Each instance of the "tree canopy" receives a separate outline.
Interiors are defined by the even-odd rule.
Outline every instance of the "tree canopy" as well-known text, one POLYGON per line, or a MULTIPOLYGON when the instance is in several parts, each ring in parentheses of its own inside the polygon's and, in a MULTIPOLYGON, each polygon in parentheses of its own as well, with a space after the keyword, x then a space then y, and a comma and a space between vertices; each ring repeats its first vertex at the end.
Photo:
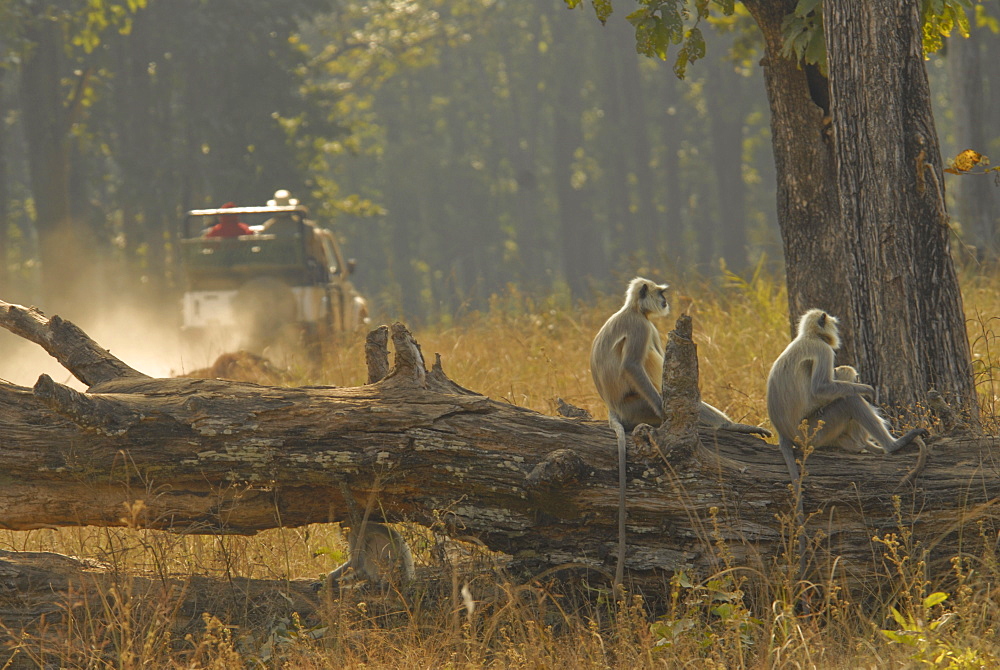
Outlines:
MULTIPOLYGON (((19 301, 45 303, 41 279, 66 265, 67 253, 45 245, 53 230, 92 260, 72 265, 71 279, 52 287, 73 316, 89 295, 138 280, 142 294, 168 299, 180 283, 173 246, 182 211, 232 200, 261 205, 277 188, 288 188, 346 237, 348 253, 358 258, 359 282, 385 312, 434 320, 487 305, 491 295, 509 289, 577 297, 618 287, 624 274, 660 270, 667 279, 755 267, 778 269, 785 254, 777 223, 775 165, 767 146, 774 141, 758 63, 769 41, 743 5, 651 3, 593 3, 605 25, 556 1, 517 6, 487 0, 380 2, 301 0, 281 5, 260 1, 45 3, 45 7, 7 0, 0 2, 3 64, 0 85, 0 278, 19 301), (685 79, 679 82, 662 62, 636 54, 639 48, 673 58, 684 52, 685 79)), ((1000 105, 968 96, 996 95, 997 87, 974 87, 957 97, 946 86, 945 60, 935 56, 930 73, 943 83, 936 94, 947 155, 959 152, 960 109, 981 109, 987 129, 1000 105)), ((781 48, 799 49, 809 65, 816 29, 789 32, 794 18, 815 17, 816 6, 776 6, 781 48)), ((969 23, 975 42, 972 58, 982 60, 997 38, 980 11, 969 23)), ((963 211, 955 226, 976 220, 975 246, 996 209, 996 194, 987 194, 984 214, 963 211)))

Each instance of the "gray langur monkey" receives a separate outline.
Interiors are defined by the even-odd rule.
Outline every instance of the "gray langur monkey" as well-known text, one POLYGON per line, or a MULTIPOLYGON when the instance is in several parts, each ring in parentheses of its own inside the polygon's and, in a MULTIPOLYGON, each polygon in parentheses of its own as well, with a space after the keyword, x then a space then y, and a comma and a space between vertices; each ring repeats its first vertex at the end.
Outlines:
POLYGON ((355 573, 367 578, 372 585, 382 588, 389 586, 397 587, 413 581, 415 574, 414 562, 411 550, 399 532, 384 524, 366 521, 362 523, 360 529, 351 528, 348 533, 349 559, 327 575, 326 587, 331 590, 350 567, 355 573))
MULTIPOLYGON (((628 284, 624 305, 605 322, 593 341, 590 360, 590 366, 595 385, 609 412, 609 423, 617 436, 619 468, 619 534, 615 586, 621 585, 624 570, 626 509, 625 504, 626 478, 626 457, 625 432, 633 430, 639 424, 659 425, 664 419, 660 388, 662 377, 664 351, 659 332, 650 318, 669 314, 670 310, 666 295, 668 287, 637 276, 628 284)), ((723 412, 703 402, 700 407, 699 422, 717 429, 771 436, 767 429, 732 422, 723 412)))
MULTIPOLYGON (((812 309, 801 315, 796 336, 774 362, 767 379, 767 404, 769 417, 779 437, 779 447, 788 469, 797 502, 798 523, 802 524, 802 510, 800 473, 793 450, 796 436, 800 435, 800 425, 806 420, 810 443, 817 446, 834 444, 847 433, 862 431, 873 437, 886 454, 890 454, 928 433, 924 428, 914 428, 897 440, 889 433, 883 420, 865 397, 874 397, 874 389, 868 385, 836 377, 834 366, 835 351, 841 346, 837 318, 819 309, 812 309)), ((804 547, 805 535, 800 537, 800 550, 804 547)))
POLYGON ((871 436, 886 454, 891 454, 913 441, 928 434, 924 428, 914 428, 897 440, 891 436, 883 419, 865 397, 874 397, 874 388, 856 381, 856 371, 848 366, 842 366, 839 379, 833 365, 835 353, 840 344, 838 320, 820 309, 812 309, 803 314, 799 321, 797 336, 776 360, 771 369, 767 383, 767 402, 769 416, 779 436, 779 445, 786 460, 794 466, 794 456, 791 451, 801 423, 807 421, 811 444, 818 446, 834 445, 844 433, 857 425, 871 436))

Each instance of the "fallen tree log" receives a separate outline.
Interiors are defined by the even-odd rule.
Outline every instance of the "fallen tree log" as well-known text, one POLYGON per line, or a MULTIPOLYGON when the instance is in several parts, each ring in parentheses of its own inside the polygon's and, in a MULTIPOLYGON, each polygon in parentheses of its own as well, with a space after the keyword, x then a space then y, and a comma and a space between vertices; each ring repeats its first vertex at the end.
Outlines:
MULTIPOLYGON (((354 388, 313 387, 286 388, 204 379, 153 379, 120 362, 69 322, 0 301, 0 325, 41 345, 89 388, 84 394, 40 376, 33 389, 0 383, 0 527, 17 530, 68 525, 132 526, 204 533, 253 533, 264 528, 343 520, 374 496, 373 519, 416 522, 454 536, 469 536, 540 570, 569 563, 601 571, 613 569, 616 545, 617 465, 614 434, 603 424, 547 416, 484 397, 449 380, 438 362, 427 371, 419 348, 402 325, 393 326, 394 366, 389 370, 385 327, 370 334, 367 350, 371 384, 354 388)), ((663 379, 670 420, 657 429, 638 430, 629 448, 628 537, 627 569, 634 586, 658 587, 677 569, 709 574, 727 565, 768 566, 790 548, 790 489, 779 450, 755 437, 695 428, 698 365, 687 321, 670 335, 663 379), (728 548, 726 558, 716 550, 722 540, 728 548)), ((991 439, 957 435, 931 439, 933 451, 923 472, 913 472, 915 451, 888 457, 817 452, 807 457, 804 491, 811 564, 853 583, 885 572, 876 537, 906 526, 934 559, 958 554, 967 525, 992 516, 992 503, 1000 492, 991 439)))
POLYGON ((66 654, 99 656, 103 650, 91 639, 67 639, 68 630, 81 638, 92 632, 100 643, 115 634, 113 616, 109 626, 92 628, 95 617, 117 607, 129 611, 133 620, 125 624, 153 624, 162 633, 171 632, 179 640, 189 633, 198 634, 204 630, 204 615, 209 614, 230 624, 239 625, 247 636, 254 635, 253 624, 266 631, 282 619, 289 620, 295 614, 314 625, 320 621, 321 602, 308 581, 234 578, 222 580, 196 575, 177 577, 127 576, 94 560, 84 560, 49 552, 16 552, 0 550, 0 588, 5 596, 0 599, 0 639, 3 643, 0 655, 7 667, 45 667, 22 657, 12 662, 20 647, 34 649, 48 644, 66 654))

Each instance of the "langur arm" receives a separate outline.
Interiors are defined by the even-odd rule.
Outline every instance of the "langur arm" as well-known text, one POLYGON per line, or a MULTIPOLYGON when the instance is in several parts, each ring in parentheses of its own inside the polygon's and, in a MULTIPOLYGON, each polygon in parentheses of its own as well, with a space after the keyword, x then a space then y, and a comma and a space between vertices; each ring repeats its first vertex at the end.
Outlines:
POLYGON ((814 357, 810 388, 815 405, 822 406, 841 398, 851 396, 861 396, 874 397, 874 390, 870 385, 852 382, 834 380, 833 350, 825 347, 814 357))
POLYGON ((662 400, 661 395, 647 374, 643 364, 646 353, 646 347, 635 338, 628 338, 626 342, 624 353, 623 375, 630 384, 650 406, 658 418, 663 418, 662 400))

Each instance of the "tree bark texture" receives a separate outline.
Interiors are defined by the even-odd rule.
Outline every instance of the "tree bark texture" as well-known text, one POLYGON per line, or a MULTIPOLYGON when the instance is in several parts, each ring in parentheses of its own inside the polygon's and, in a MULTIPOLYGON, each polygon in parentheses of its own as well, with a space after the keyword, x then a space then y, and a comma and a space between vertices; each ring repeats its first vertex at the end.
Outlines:
POLYGON ((846 275, 850 280, 852 323, 856 330, 856 362, 864 380, 877 388, 879 402, 892 408, 915 408, 933 387, 977 421, 978 413, 961 295, 951 256, 941 160, 923 57, 919 2, 882 0, 866 6, 840 0, 823 3, 831 93, 831 108, 841 235, 847 245, 846 275))
MULTIPOLYGON (((44 667, 82 668, 126 666, 143 651, 152 656, 157 645, 185 639, 188 634, 197 640, 205 634, 209 615, 240 632, 233 636, 242 642, 264 646, 268 632, 296 619, 309 629, 325 624, 329 605, 321 593, 314 593, 310 580, 249 579, 235 576, 224 581, 210 576, 130 575, 91 559, 81 559, 50 552, 19 552, 0 550, 0 622, 0 659, 9 670, 33 670, 44 667)), ((160 668, 147 658, 133 665, 160 668)), ((376 607, 376 615, 389 608, 368 601, 376 607)), ((195 661, 189 667, 204 667, 195 661)))
MULTIPOLYGON (((89 388, 84 394, 41 377, 32 389, 0 383, 0 525, 15 530, 68 525, 137 526, 201 533, 251 533, 267 528, 346 519, 374 495, 373 520, 412 521, 454 536, 472 536, 524 566, 547 568, 568 564, 602 573, 613 569, 616 554, 617 462, 614 434, 603 424, 550 417, 484 397, 450 382, 438 363, 427 371, 419 348, 402 325, 393 325, 394 365, 381 381, 358 388, 282 388, 218 380, 154 379, 128 368, 67 322, 0 301, 0 325, 43 345, 89 388)), ((793 509, 785 466, 776 448, 754 437, 695 429, 698 399, 696 354, 688 316, 668 338, 663 384, 669 420, 657 429, 637 428, 628 449, 628 573, 634 586, 661 593, 669 576, 679 569, 707 575, 725 566, 717 542, 725 541, 732 564, 768 570, 790 545, 784 524, 793 509)), ((918 540, 933 540, 931 558, 945 559, 957 552, 965 525, 981 519, 1000 490, 989 441, 955 437, 934 450, 925 471, 904 482, 916 459, 912 450, 889 458, 821 452, 807 457, 805 487, 811 565, 853 585, 885 572, 874 537, 907 524, 918 540), (904 501, 898 519, 893 495, 904 501)), ((383 356, 368 357, 380 369, 383 356)))
POLYGON ((821 308, 841 319, 842 346, 838 360, 844 364, 854 364, 855 341, 850 286, 843 261, 846 251, 839 229, 839 203, 834 185, 834 164, 827 123, 829 119, 829 95, 824 77, 814 68, 803 67, 782 55, 784 39, 782 20, 795 9, 795 0, 748 0, 745 4, 763 34, 765 55, 761 61, 771 114, 772 145, 776 169, 778 222, 782 236, 789 301, 790 332, 793 336, 799 316, 810 308, 821 308))

